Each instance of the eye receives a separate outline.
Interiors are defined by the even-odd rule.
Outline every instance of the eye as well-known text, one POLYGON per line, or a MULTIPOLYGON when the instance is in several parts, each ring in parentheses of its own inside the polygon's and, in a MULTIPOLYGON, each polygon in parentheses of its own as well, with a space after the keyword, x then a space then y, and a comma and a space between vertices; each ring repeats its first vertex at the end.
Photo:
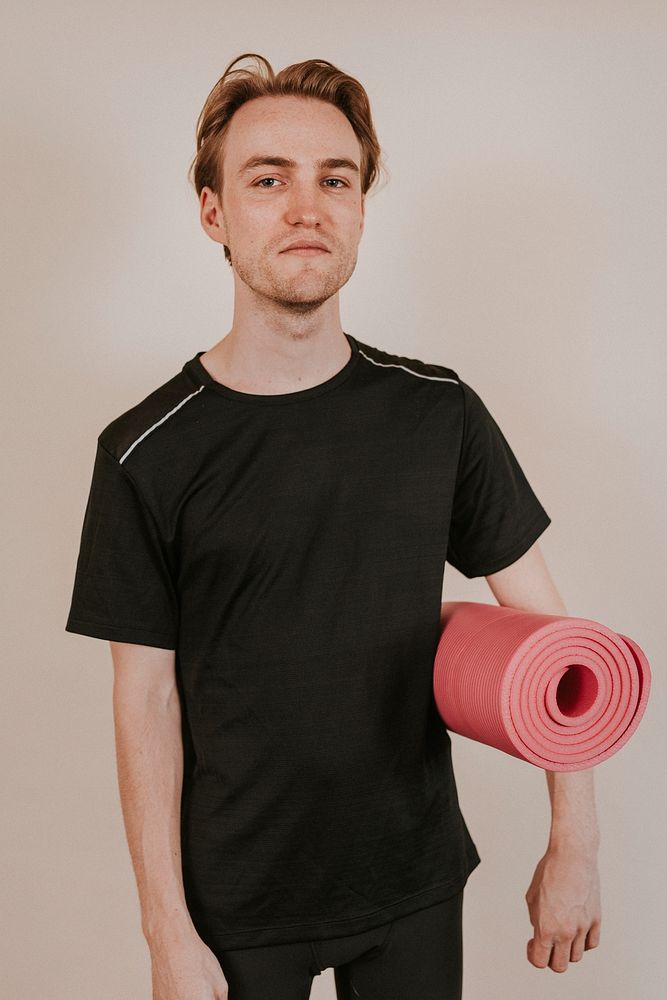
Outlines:
MULTIPOLYGON (((255 182, 253 186, 263 186, 267 189, 271 189, 274 185, 265 185, 265 182, 271 181, 275 181, 278 179, 274 177, 265 177, 255 182)), ((326 182, 334 181, 336 185, 339 185, 346 188, 348 183, 339 178, 326 178, 326 182)))

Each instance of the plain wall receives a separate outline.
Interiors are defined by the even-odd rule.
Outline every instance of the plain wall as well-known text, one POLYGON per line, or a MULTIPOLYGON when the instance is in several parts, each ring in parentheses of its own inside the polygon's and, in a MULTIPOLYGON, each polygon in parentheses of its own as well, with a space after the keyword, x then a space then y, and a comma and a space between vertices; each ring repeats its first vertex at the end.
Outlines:
MULTIPOLYGON (((661 2, 416 2, 394 9, 383 2, 326 4, 124 2, 10 3, 3 14, 2 77, 4 524, 2 926, 3 997, 113 1000, 150 998, 150 968, 117 792, 108 643, 64 632, 98 432, 225 334, 231 325, 234 283, 221 249, 200 228, 197 198, 185 176, 195 149, 195 122, 205 97, 230 60, 248 50, 264 54, 276 69, 309 57, 327 58, 366 86, 391 177, 368 202, 356 273, 340 292, 343 329, 385 350, 452 367, 483 396, 553 521, 539 541, 569 614, 593 618, 639 641, 654 670, 648 712, 630 743, 596 770, 603 913, 600 945, 562 975, 530 965, 525 949, 532 932, 524 895, 547 844, 550 812, 544 771, 452 733, 454 763, 462 810, 483 859, 466 886, 464 908, 464 995, 467 999, 657 1000, 662 994, 665 915, 664 661, 665 465, 664 437, 666 10, 661 2)), ((443 598, 494 601, 484 578, 469 582, 448 565, 443 598)), ((335 997, 330 969, 315 980, 312 997, 335 997)))

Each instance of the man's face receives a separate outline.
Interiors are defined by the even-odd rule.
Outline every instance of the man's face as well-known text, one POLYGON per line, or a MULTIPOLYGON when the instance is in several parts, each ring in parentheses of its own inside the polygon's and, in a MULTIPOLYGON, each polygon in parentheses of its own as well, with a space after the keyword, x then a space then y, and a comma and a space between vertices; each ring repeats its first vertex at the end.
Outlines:
POLYGON ((347 118, 338 108, 327 102, 290 95, 259 97, 243 104, 234 114, 224 140, 222 197, 219 201, 207 187, 202 192, 202 222, 211 237, 229 247, 236 276, 259 295, 302 312, 317 308, 348 281, 355 268, 364 221, 364 199, 361 192, 360 144, 347 118), (284 251, 286 246, 296 241, 320 241, 328 250, 323 252, 284 251), (256 162, 273 156, 294 161, 292 165, 256 162), (317 163, 328 160, 350 160, 350 165, 317 163), (208 206, 215 204, 217 210, 212 217, 208 206))

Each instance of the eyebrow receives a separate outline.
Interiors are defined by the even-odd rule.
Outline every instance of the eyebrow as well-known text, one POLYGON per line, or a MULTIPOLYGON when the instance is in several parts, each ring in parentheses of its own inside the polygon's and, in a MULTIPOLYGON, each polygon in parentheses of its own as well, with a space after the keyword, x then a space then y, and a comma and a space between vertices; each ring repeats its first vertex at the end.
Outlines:
MULTIPOLYGON (((260 154, 252 157, 246 161, 238 172, 239 176, 256 167, 262 165, 269 165, 287 168, 296 168, 298 165, 295 160, 284 157, 260 154)), ((315 161, 315 164, 318 169, 336 169, 345 168, 359 173, 359 167, 351 160, 347 158, 328 158, 315 161)))

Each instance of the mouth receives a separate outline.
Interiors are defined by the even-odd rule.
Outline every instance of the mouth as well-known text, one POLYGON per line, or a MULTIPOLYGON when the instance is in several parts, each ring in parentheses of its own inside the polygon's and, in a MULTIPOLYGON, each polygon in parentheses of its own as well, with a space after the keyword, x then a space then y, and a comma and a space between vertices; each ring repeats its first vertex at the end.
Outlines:
POLYGON ((285 254, 302 255, 306 256, 324 254, 328 253, 329 251, 316 247, 296 247, 280 252, 285 254))
POLYGON ((299 253, 303 254, 324 253, 330 252, 329 247, 322 240, 305 238, 303 240, 295 239, 288 245, 282 249, 281 253, 299 253))

